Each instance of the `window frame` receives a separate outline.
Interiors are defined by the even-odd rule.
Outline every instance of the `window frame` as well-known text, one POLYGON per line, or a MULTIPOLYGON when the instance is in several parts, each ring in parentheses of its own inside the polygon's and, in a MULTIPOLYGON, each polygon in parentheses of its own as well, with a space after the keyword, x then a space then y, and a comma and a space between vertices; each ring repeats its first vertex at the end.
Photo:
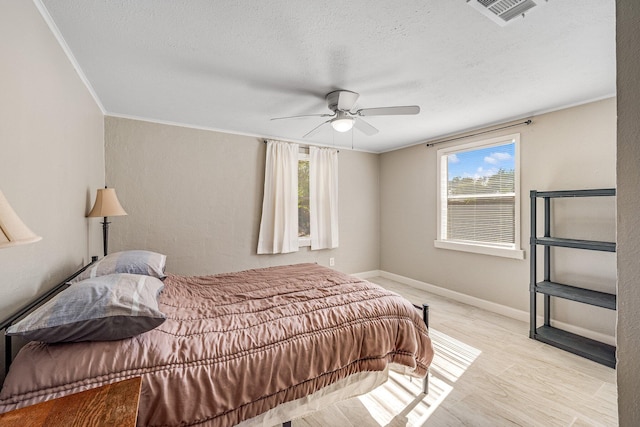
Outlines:
POLYGON ((520 202, 521 198, 520 183, 520 134, 518 133, 493 138, 475 141, 443 148, 437 150, 437 201, 436 206, 437 226, 436 239, 434 243, 435 248, 445 249, 518 259, 524 259, 524 252, 521 248, 521 215, 520 202), (443 203, 447 204, 448 196, 448 174, 447 155, 502 145, 514 143, 514 178, 515 182, 514 231, 514 245, 497 243, 495 244, 456 240, 445 239, 447 222, 443 219, 443 203))

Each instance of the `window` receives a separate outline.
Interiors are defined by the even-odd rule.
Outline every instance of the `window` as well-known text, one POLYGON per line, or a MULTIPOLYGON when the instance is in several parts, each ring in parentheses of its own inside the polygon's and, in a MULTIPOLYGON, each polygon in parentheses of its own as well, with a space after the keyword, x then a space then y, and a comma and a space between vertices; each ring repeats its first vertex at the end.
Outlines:
POLYGON ((310 216, 309 193, 309 153, 299 153, 298 170, 298 226, 299 246, 310 246, 310 216))
POLYGON ((438 236, 434 246, 441 248, 523 259, 525 254, 520 248, 519 169, 519 134, 515 134, 438 150, 438 236))
POLYGON ((339 244, 338 221, 338 151, 334 149, 310 146, 308 155, 304 150, 301 154, 299 144, 269 140, 266 147, 264 188, 262 210, 256 254, 265 254, 288 253, 298 251, 301 246, 310 246, 312 250, 330 249, 337 248, 339 244))

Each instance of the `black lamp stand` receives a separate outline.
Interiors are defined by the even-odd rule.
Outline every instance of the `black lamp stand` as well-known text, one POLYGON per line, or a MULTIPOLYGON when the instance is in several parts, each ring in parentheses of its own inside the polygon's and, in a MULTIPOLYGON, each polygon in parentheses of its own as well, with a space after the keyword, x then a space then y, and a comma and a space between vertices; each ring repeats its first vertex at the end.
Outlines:
POLYGON ((107 217, 104 217, 104 221, 102 222, 103 228, 103 242, 104 256, 107 256, 108 250, 108 231, 110 222, 107 221, 107 217))

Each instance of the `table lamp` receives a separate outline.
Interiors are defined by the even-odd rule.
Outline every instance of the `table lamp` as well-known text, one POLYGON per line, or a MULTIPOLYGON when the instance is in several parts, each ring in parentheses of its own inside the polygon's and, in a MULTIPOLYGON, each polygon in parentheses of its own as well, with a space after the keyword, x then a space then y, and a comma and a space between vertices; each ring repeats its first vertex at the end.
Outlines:
POLYGON ((104 256, 106 256, 108 252, 108 229, 110 224, 107 220, 108 217, 113 216, 122 216, 127 215, 118 200, 115 189, 106 187, 103 189, 98 189, 96 199, 93 208, 86 217, 104 217, 103 226, 103 242, 104 256))

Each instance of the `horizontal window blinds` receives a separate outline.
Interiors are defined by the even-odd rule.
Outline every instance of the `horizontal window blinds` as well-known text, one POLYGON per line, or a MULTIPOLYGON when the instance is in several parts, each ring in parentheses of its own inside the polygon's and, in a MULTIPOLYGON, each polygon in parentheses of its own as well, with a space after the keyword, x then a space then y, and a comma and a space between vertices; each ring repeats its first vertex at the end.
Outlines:
POLYGON ((447 240, 455 240, 470 241, 499 244, 513 244, 515 239, 515 194, 496 197, 475 197, 453 198, 448 199, 447 208, 447 240))

